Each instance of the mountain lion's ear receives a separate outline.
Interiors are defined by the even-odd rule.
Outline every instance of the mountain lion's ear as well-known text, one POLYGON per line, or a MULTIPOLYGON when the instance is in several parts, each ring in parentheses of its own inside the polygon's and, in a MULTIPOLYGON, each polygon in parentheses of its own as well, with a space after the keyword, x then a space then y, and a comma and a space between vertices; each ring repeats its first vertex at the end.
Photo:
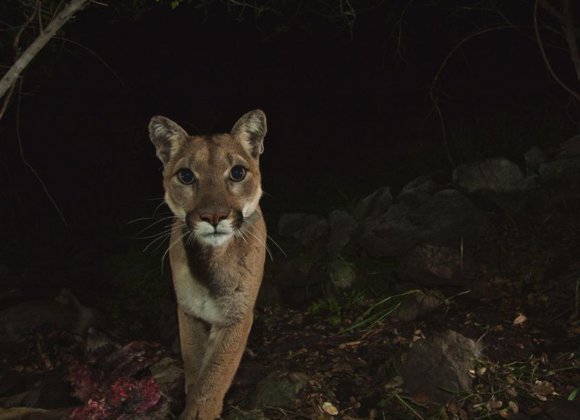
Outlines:
POLYGON ((165 117, 161 116, 153 116, 149 125, 149 132, 150 138, 156 148, 156 153, 158 157, 163 163, 165 165, 170 159, 174 152, 184 144, 188 137, 187 132, 176 123, 165 117))
POLYGON ((240 140, 248 152, 256 159, 264 150, 263 141, 267 131, 266 116, 262 110, 257 109, 244 114, 236 123, 231 131, 231 135, 240 140))

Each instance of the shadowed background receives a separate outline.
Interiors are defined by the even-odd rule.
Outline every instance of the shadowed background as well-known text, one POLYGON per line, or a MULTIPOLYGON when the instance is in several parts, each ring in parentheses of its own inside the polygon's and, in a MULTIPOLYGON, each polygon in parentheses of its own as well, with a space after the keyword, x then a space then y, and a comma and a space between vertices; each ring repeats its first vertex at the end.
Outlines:
MULTIPOLYGON (((30 282, 44 285, 77 284, 79 280, 42 267, 68 264, 79 249, 116 251, 140 230, 127 222, 152 215, 162 196, 160 166, 146 133, 150 116, 164 114, 194 134, 228 131, 240 115, 256 107, 266 111, 269 128, 262 159, 263 185, 267 195, 261 201, 273 233, 277 214, 293 211, 325 212, 336 207, 346 207, 378 186, 389 185, 397 188, 420 173, 446 178, 453 165, 499 153, 521 161, 521 153, 534 144, 551 145, 574 133, 576 109, 550 79, 530 32, 500 29, 472 39, 449 58, 436 88, 447 127, 448 153, 428 90, 447 55, 464 36, 485 23, 485 13, 475 14, 477 21, 454 19, 448 7, 417 8, 396 26, 388 18, 395 8, 389 3, 358 14, 352 26, 316 14, 281 16, 266 12, 258 18, 249 13, 242 19, 219 3, 205 9, 183 5, 174 10, 167 5, 148 2, 136 13, 121 13, 113 7, 90 7, 66 26, 66 39, 54 39, 32 64, 0 126, 0 213, 5 259, 17 265, 38 262, 39 272, 30 282), (26 164, 33 166, 68 223, 65 227, 45 191, 26 164)), ((553 65, 566 78, 574 72, 565 54, 555 55, 553 65)), ((513 16, 523 27, 531 21, 531 11, 524 8, 513 16)), ((99 290, 98 274, 91 274, 95 279, 88 290, 99 290)))

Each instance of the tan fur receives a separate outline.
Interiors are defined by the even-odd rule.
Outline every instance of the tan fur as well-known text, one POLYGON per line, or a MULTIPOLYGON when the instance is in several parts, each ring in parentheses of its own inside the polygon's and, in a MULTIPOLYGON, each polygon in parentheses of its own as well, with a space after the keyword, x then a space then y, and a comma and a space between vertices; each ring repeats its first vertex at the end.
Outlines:
POLYGON ((236 124, 231 133, 211 136, 190 136, 178 125, 163 117, 154 117, 149 125, 151 139, 164 166, 165 200, 176 216, 172 228, 169 253, 174 285, 178 302, 179 329, 186 381, 187 404, 181 419, 213 420, 221 414, 225 394, 230 386, 243 354, 253 319, 253 309, 262 278, 265 255, 266 228, 258 203, 261 193, 259 163, 263 139, 266 133, 266 119, 262 111, 257 110, 245 114, 236 124), (184 168, 193 172, 196 180, 189 185, 180 182, 178 172, 184 168), (239 182, 230 178, 232 168, 240 165, 245 168, 245 177, 239 182))

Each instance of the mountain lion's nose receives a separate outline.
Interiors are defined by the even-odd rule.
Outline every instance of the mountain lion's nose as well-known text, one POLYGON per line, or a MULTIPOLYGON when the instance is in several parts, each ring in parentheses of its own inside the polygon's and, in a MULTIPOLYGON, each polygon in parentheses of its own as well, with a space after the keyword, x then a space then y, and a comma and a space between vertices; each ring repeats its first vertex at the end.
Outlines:
POLYGON ((221 221, 227 218, 228 216, 227 212, 221 211, 223 212, 208 212, 200 213, 200 219, 210 224, 216 228, 220 221, 221 221))

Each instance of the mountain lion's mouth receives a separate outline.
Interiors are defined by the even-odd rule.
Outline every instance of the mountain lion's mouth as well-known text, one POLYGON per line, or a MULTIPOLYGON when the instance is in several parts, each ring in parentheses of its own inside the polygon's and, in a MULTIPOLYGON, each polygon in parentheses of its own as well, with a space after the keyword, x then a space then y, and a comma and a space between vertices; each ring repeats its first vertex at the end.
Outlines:
POLYGON ((229 221, 225 220, 222 220, 215 226, 205 221, 198 222, 192 230, 193 237, 194 235, 201 244, 203 244, 215 247, 220 246, 226 243, 234 236, 235 230, 229 221))
POLYGON ((202 236, 212 237, 216 237, 227 236, 232 234, 232 232, 226 231, 213 231, 215 232, 211 232, 203 234, 202 236))

